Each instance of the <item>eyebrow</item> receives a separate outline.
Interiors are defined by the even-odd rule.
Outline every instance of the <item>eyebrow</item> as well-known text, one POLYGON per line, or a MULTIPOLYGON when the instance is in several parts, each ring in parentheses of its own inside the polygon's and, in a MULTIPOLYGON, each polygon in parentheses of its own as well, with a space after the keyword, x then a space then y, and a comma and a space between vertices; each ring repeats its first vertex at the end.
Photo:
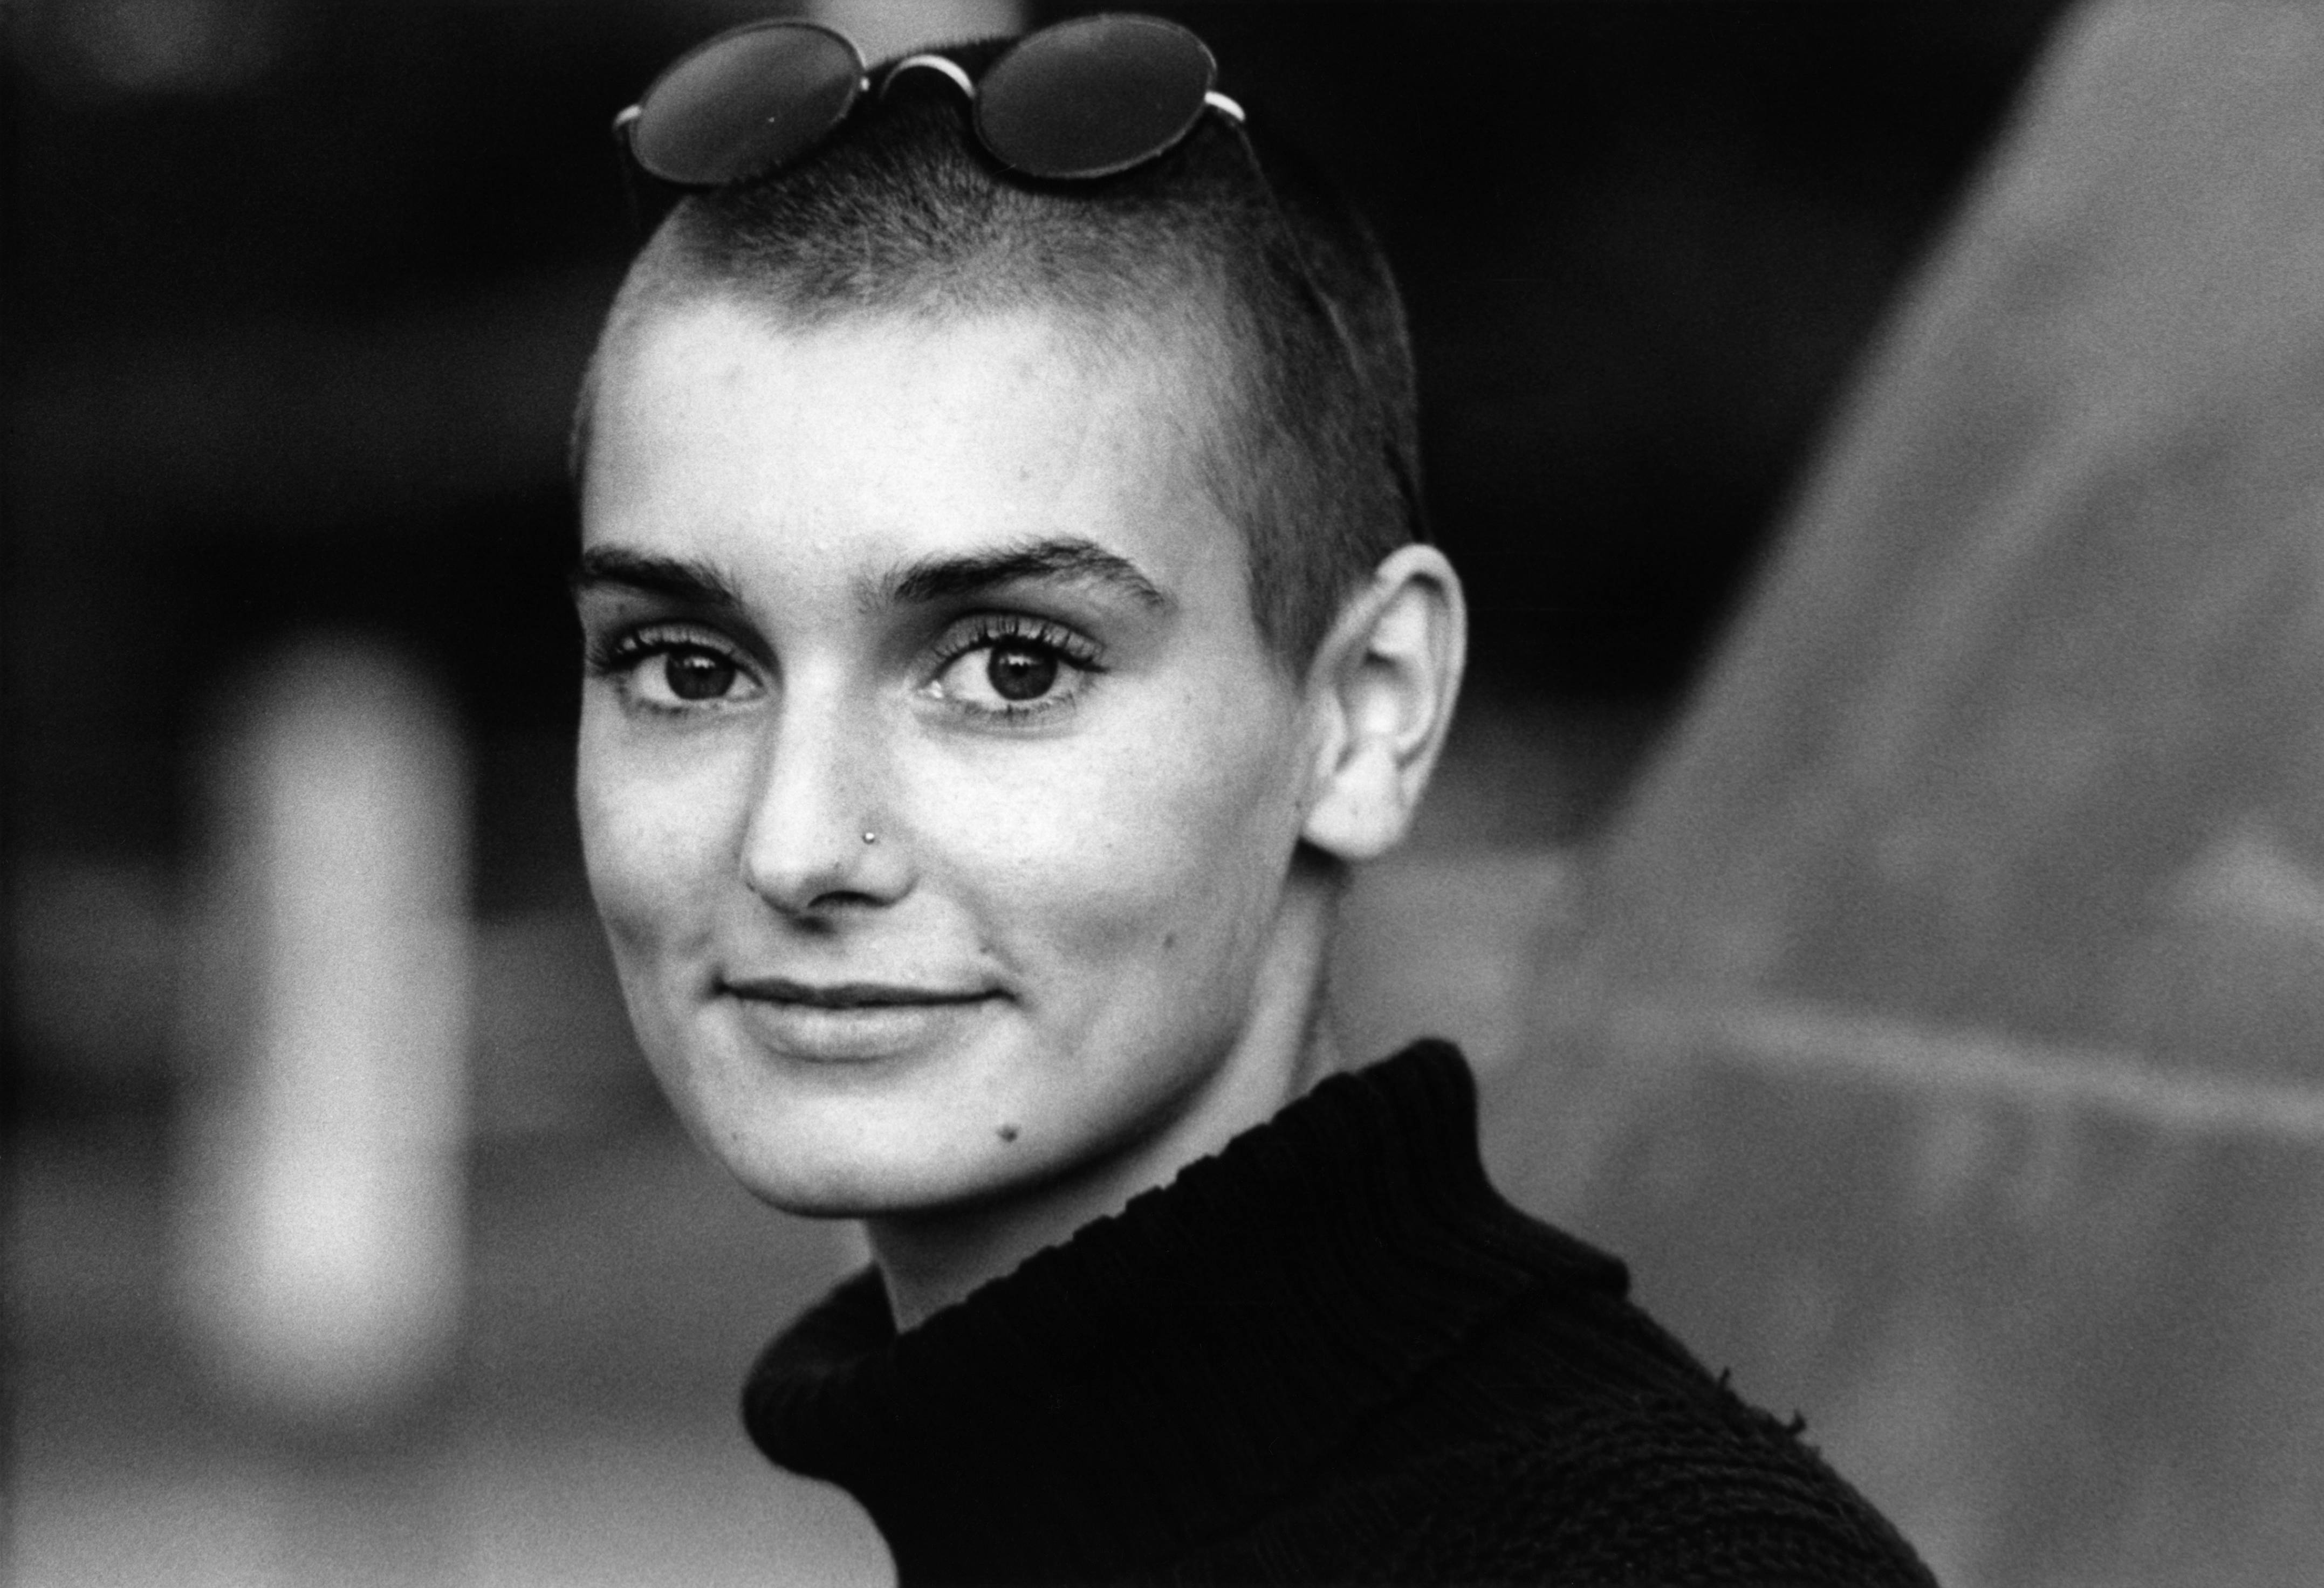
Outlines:
POLYGON ((894 604, 922 604, 984 593, 1001 586, 1031 581, 1060 578, 1112 587, 1151 610, 1169 607, 1170 600, 1135 564, 1084 538, 1055 537, 982 553, 929 558, 906 565, 890 577, 881 594, 894 604))
POLYGON ((744 604, 733 583, 712 565, 699 560, 652 555, 614 546, 585 550, 567 580, 575 594, 603 586, 621 586, 704 607, 742 608, 744 604))
MULTIPOLYGON (((1065 578, 1114 587, 1151 610, 1169 607, 1170 600, 1133 562, 1079 537, 1056 537, 988 552, 928 558, 905 565, 883 583, 878 601, 898 605, 924 604, 986 593, 999 587, 1034 580, 1065 578)), ((617 546, 601 546, 584 552, 567 579, 575 594, 607 585, 632 589, 697 606, 742 609, 746 604, 733 580, 706 561, 643 553, 617 546)))

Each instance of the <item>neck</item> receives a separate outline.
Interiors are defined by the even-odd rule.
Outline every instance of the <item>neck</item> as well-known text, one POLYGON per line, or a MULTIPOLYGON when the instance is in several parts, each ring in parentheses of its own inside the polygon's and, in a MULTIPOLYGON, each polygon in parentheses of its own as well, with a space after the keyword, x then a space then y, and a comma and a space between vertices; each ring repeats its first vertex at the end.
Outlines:
POLYGON ((1259 968, 1251 1014, 1223 1059, 1166 1116, 1122 1147, 1053 1180, 978 1205, 870 1219, 865 1225, 898 1329, 903 1331, 1010 1271, 1036 1251, 1064 1241, 1082 1225, 1118 1211, 1141 1192, 1166 1185, 1186 1165, 1217 1152, 1236 1135, 1264 1122, 1339 1066, 1339 1055, 1319 1014, 1334 904, 1330 887, 1292 888, 1259 968))

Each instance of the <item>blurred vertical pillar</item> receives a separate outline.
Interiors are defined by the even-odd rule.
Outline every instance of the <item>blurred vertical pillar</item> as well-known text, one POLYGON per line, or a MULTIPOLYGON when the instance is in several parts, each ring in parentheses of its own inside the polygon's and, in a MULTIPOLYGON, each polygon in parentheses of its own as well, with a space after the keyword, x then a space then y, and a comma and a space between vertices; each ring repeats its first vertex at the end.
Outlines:
POLYGON ((1545 955, 1530 1060, 1499 1079, 1495 1160, 1505 1184, 1634 1260, 1647 1301, 1755 1396, 1808 1412, 1812 1435, 1895 1513, 1954 1585, 2324 1582, 2324 5, 2119 0, 2070 16, 1995 165, 1899 317, 1703 693, 1586 880, 1577 931, 1545 955))
POLYGON ((345 638, 297 644, 244 677, 224 705, 208 762, 208 852, 184 1127, 178 1288, 204 1357, 236 1395, 286 1420, 325 1427, 374 1418, 424 1387, 455 1337, 461 1292, 468 972, 466 774, 454 721, 427 685, 392 654, 345 638))

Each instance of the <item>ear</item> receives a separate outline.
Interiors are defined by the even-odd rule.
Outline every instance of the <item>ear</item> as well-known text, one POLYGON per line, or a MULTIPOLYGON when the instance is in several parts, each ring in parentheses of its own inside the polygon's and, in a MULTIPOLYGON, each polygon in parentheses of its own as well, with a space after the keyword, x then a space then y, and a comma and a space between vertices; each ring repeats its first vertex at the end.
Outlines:
POLYGON ((1305 840, 1347 862, 1374 858, 1399 842, 1410 824, 1449 728, 1465 660, 1467 616, 1460 582, 1449 561, 1434 546, 1402 546, 1380 564, 1368 585, 1349 600, 1311 665, 1306 689, 1315 730, 1307 812, 1300 834, 1305 840))

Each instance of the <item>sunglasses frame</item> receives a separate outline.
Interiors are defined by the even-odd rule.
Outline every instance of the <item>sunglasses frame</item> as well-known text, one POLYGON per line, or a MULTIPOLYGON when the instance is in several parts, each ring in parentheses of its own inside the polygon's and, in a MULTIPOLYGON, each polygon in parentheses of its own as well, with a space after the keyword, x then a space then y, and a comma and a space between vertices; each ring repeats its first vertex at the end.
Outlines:
MULTIPOLYGON (((673 186, 700 189, 768 174, 802 158, 839 128, 873 90, 873 74, 854 41, 835 28, 803 18, 770 18, 729 29, 688 49, 661 71, 637 101, 614 116, 612 131, 639 170, 673 186), (770 32, 811 33, 843 46, 855 67, 844 97, 822 127, 762 163, 715 177, 670 172, 651 163, 639 149, 638 129, 653 106, 655 96, 689 67, 746 39, 770 32)), ((1051 45, 1076 32, 1127 23, 1165 30, 1200 59, 1205 81, 1202 96, 1168 137, 1118 159, 1073 166, 1030 162, 992 137, 985 112, 991 101, 964 67, 938 51, 918 52, 898 60, 881 71, 877 91, 882 98, 907 70, 932 70, 953 83, 968 101, 979 146, 1010 171, 1038 179, 1074 181, 1100 179, 1137 168, 1167 153, 1190 133, 1204 110, 1216 111, 1240 127, 1247 118, 1240 103, 1216 89, 1217 60, 1199 37, 1179 24, 1136 13, 1102 13, 1062 21, 1019 38, 985 69, 982 78, 990 80, 1028 48, 1046 41, 1051 45)))

